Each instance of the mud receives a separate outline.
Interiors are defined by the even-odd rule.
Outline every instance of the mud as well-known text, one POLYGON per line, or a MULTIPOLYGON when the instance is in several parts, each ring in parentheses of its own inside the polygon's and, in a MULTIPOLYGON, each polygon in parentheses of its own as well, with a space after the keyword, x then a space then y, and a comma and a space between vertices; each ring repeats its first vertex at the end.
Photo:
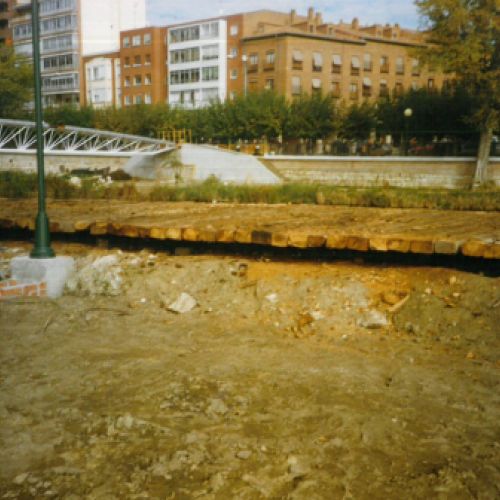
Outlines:
MULTIPOLYGON (((303 499, 500 498, 500 451, 499 362, 500 280, 450 269, 374 266, 344 262, 289 262, 95 249, 75 244, 58 244, 55 250, 77 257, 80 268, 100 257, 113 254, 121 289, 108 295, 105 287, 93 290, 90 282, 55 301, 16 300, 0 304, 0 498, 50 498, 303 499), (175 314, 167 308, 183 293, 188 293, 198 303, 190 312, 175 314)), ((18 250, 27 250, 24 243, 5 242, 0 256, 4 263, 18 250)))

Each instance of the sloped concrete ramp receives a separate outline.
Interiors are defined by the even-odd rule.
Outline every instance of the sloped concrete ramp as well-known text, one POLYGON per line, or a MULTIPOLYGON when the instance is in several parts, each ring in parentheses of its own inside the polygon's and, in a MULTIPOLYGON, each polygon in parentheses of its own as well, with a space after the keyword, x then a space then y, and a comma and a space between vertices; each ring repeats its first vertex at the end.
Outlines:
POLYGON ((250 155, 222 150, 212 146, 202 145, 184 144, 178 153, 180 161, 187 166, 189 165, 194 167, 194 181, 202 181, 211 176, 215 176, 223 182, 227 182, 241 184, 278 184, 282 181, 255 157, 250 155))

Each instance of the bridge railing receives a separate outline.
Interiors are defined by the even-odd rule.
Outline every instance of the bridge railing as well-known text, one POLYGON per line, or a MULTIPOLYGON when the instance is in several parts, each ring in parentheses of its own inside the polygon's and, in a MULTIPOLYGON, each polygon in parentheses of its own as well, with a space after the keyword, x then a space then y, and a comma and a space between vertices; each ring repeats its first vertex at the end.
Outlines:
MULTIPOLYGON (((84 153, 82 154, 95 153, 111 154, 115 153, 126 154, 157 154, 175 148, 175 144, 169 141, 127 134, 70 126, 53 127, 44 123, 44 152, 53 152, 84 153)), ((0 119, 0 152, 4 150, 28 151, 36 149, 36 139, 35 122, 5 119, 0 119)))

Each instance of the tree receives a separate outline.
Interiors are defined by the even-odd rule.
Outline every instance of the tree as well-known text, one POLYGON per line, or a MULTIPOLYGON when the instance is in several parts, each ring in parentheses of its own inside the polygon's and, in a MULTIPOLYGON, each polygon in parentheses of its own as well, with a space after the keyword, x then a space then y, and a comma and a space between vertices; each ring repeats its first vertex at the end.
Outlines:
POLYGON ((356 104, 348 108, 344 113, 340 128, 340 135, 346 138, 360 140, 364 140, 368 138, 371 131, 375 129, 377 124, 376 110, 374 106, 369 103, 365 102, 360 105, 356 104))
POLYGON ((32 100, 33 84, 33 69, 26 59, 15 54, 13 48, 6 46, 0 46, 0 117, 5 118, 12 118, 19 117, 21 110, 32 100))
POLYGON ((428 29, 428 40, 430 45, 425 49, 418 52, 420 60, 430 66, 440 67, 446 72, 450 72, 469 93, 474 100, 475 110, 470 119, 479 129, 480 137, 474 181, 474 187, 484 183, 493 134, 499 128, 500 120, 500 10, 497 5, 498 0, 416 0, 416 4, 422 17, 424 28, 428 29))

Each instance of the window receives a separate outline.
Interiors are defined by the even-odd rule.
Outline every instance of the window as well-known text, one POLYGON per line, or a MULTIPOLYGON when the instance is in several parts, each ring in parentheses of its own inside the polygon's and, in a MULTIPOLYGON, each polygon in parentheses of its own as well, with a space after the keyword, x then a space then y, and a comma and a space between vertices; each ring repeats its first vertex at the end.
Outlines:
POLYGON ((349 95, 350 99, 354 100, 358 99, 358 86, 357 82, 351 82, 349 86, 349 95))
POLYGON ((351 75, 355 76, 360 74, 360 61, 358 56, 352 56, 351 61, 351 75))
POLYGON ((192 48, 170 51, 170 64, 180 64, 189 62, 200 61, 200 51, 199 47, 192 47, 192 48))
POLYGON ((394 95, 399 96, 403 94, 404 88, 402 82, 396 82, 394 90, 394 95))
POLYGON ((313 78, 312 81, 312 91, 315 92, 320 92, 321 90, 321 80, 318 78, 313 78))
POLYGON ((427 83, 427 88, 431 90, 434 89, 435 85, 434 84, 434 79, 430 78, 427 83))
POLYGON ((380 84, 379 93, 380 97, 387 97, 388 95, 388 85, 386 80, 381 78, 379 86, 380 84))
POLYGON ((144 85, 151 85, 152 83, 151 74, 146 74, 144 80, 144 85))
POLYGON ((124 60, 124 67, 126 68, 130 67, 130 57, 125 57, 124 60))
POLYGON ((134 55, 134 67, 142 66, 141 65, 141 57, 140 55, 136 55, 135 57, 134 55))
POLYGON ((219 46, 217 45, 210 45, 202 47, 202 59, 205 60, 214 60, 219 58, 219 46))
POLYGON ((218 88, 208 88, 202 90, 202 100, 206 102, 208 102, 213 101, 218 99, 218 88))
POLYGON ((340 55, 336 54, 332 56, 332 73, 336 74, 340 74, 341 72, 342 64, 342 60, 340 55))
POLYGON ((230 34, 231 36, 235 36, 237 35, 239 30, 237 25, 231 25, 230 28, 230 34))
POLYGON ((175 43, 194 40, 200 40, 200 26, 194 26, 192 27, 174 29, 169 31, 169 35, 170 43, 175 43))
POLYGON ((298 50, 294 50, 292 53, 292 69, 299 70, 303 69, 303 54, 302 52, 298 50))
POLYGON ((270 90, 274 89, 274 79, 266 79, 265 88, 265 89, 270 90))
POLYGON ((125 36, 123 39, 123 47, 126 48, 130 47, 130 38, 129 36, 125 36))
POLYGON ((420 68, 419 61, 416 59, 412 59, 412 76, 420 76, 420 68))
POLYGON ((341 93, 341 89, 340 82, 336 81, 333 81, 331 84, 331 92, 333 97, 338 98, 340 97, 341 93))
POLYGON ((135 75, 134 78, 134 86, 140 86, 142 83, 142 79, 141 75, 135 75))
POLYGON ((383 73, 388 73, 389 71, 389 60, 388 56, 381 56, 380 61, 380 72, 383 73))
POLYGON ((142 95, 138 95, 134 96, 134 103, 137 104, 142 104, 143 100, 142 99, 142 95))
POLYGON ((295 95, 301 94, 302 90, 301 79, 299 76, 293 76, 291 80, 292 86, 292 94, 295 95))
POLYGON ((229 99, 232 100, 234 100, 236 96, 236 93, 234 91, 230 91, 229 95, 229 99))
POLYGON ((150 33, 146 33, 145 35, 144 33, 143 41, 144 45, 151 45, 152 41, 152 38, 150 33))
POLYGON ((402 57, 397 57, 395 67, 396 65, 396 74, 401 75, 405 74, 404 73, 404 58, 402 57))
POLYGON ((413 91, 417 91, 419 89, 419 85, 417 81, 412 81, 411 84, 411 88, 413 91))
POLYGON ((130 87, 131 85, 131 78, 127 76, 127 77, 124 78, 124 86, 126 87, 130 87))
POLYGON ((144 96, 144 100, 145 104, 151 104, 152 100, 151 98, 151 94, 147 93, 144 96))
POLYGON ((146 54, 145 56, 144 65, 148 66, 151 65, 151 56, 150 54, 146 54))
POLYGON ((266 66, 274 66, 275 62, 275 52, 273 51, 267 51, 266 54, 266 66))
POLYGON ((366 77, 363 78, 362 93, 363 97, 370 97, 372 94, 372 83, 370 78, 366 77))
POLYGON ((315 52, 313 53, 312 66, 312 70, 317 72, 322 71, 323 63, 323 58, 321 53, 315 52))
POLYGON ((134 35, 132 38, 132 46, 140 46, 141 44, 141 36, 139 35, 134 35))
POLYGON ((124 97, 124 102, 125 106, 127 106, 131 105, 131 96, 128 95, 124 97))
POLYGON ((236 80, 238 77, 238 73, 237 69, 232 69, 230 73, 230 79, 232 80, 236 80))
POLYGON ((208 67, 202 68, 202 80, 205 81, 215 81, 219 79, 219 70, 218 66, 213 66, 215 67, 208 67))
POLYGON ((174 85, 178 84, 182 84, 198 82, 200 81, 200 70, 197 68, 193 69, 189 69, 185 70, 173 71, 170 74, 170 83, 174 85))
POLYGON ((231 47, 230 53, 230 57, 232 58, 236 58, 238 54, 238 49, 234 47, 232 49, 231 47))
POLYGON ((372 59, 371 54, 364 54, 363 63, 363 68, 365 72, 373 71, 372 70, 372 59))
POLYGON ((219 34, 219 23, 217 22, 212 22, 210 23, 206 23, 201 26, 201 38, 204 39, 218 38, 219 34))
POLYGON ((252 66, 257 66, 259 58, 257 53, 253 53, 249 55, 249 65, 252 66))
POLYGON ((105 77, 105 73, 104 69, 106 69, 102 66, 96 66, 98 67, 94 67, 92 71, 92 80, 94 81, 103 80, 105 77))

